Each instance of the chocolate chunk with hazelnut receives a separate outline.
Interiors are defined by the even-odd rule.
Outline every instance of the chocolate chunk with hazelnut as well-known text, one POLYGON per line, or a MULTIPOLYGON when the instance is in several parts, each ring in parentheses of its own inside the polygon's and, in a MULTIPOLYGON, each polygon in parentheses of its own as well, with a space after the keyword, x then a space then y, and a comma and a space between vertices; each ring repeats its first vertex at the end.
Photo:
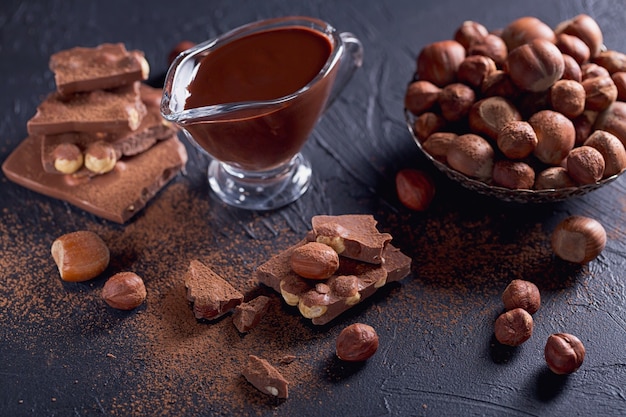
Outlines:
POLYGON ((242 372, 247 381, 260 391, 266 394, 283 399, 288 398, 288 382, 279 371, 266 360, 254 355, 249 355, 247 364, 242 372))
POLYGON ((74 144, 68 143, 62 143, 55 147, 52 152, 53 163, 55 170, 63 174, 72 174, 79 170, 83 165, 84 159, 82 151, 79 147, 74 144))
POLYGON ((103 141, 97 141, 86 148, 84 161, 85 167, 90 171, 96 174, 102 174, 112 171, 117 162, 117 158, 116 151, 112 145, 103 141))
POLYGON ((336 354, 339 359, 350 362, 359 362, 367 360, 375 354, 379 345, 379 338, 374 328, 366 324, 360 323, 355 323, 343 329, 336 340, 336 354))

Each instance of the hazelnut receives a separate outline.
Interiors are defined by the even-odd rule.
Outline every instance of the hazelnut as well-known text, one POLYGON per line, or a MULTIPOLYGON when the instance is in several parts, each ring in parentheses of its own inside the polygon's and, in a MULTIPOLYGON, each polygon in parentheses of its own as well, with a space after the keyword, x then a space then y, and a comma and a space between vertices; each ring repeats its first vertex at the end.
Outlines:
POLYGON ((593 127, 598 130, 603 130, 613 134, 626 146, 626 102, 616 101, 605 110, 599 113, 593 127))
POLYGON ((617 72, 611 75, 613 81, 616 86, 618 92, 617 99, 621 101, 626 101, 626 71, 620 71, 622 72, 617 72))
POLYGON ((589 146, 596 149, 602 154, 605 164, 603 178, 609 177, 617 174, 626 169, 626 151, 624 146, 620 140, 611 133, 600 130, 595 130, 584 143, 584 146, 589 146))
POLYGON ((534 189, 539 190, 557 189, 575 187, 576 184, 567 171, 566 167, 557 166, 559 167, 550 167, 536 174, 535 180, 534 189))
POLYGON ((415 134, 420 141, 424 141, 427 138, 434 133, 439 131, 444 127, 446 123, 445 119, 441 116, 433 112, 425 112, 420 115, 415 119, 413 127, 415 134))
POLYGON ((532 189, 535 181, 535 172, 526 162, 508 160, 504 159, 498 161, 494 164, 492 177, 494 184, 500 186, 511 189, 532 189))
POLYGON ((508 159, 521 159, 525 158, 531 154, 537 145, 537 137, 531 125, 525 121, 512 121, 505 124, 498 133, 497 140, 497 146, 508 159))
POLYGON ((412 210, 419 211, 423 211, 427 210, 435 194, 435 186, 433 180, 426 172, 414 169, 406 168, 398 172, 396 176, 396 189, 398 198, 404 206, 412 210))
POLYGON ((431 109, 437 102, 441 89, 429 81, 419 80, 409 84, 405 96, 404 103, 405 107, 412 113, 417 116, 431 109))
POLYGON ((549 26, 537 18, 530 16, 525 16, 517 19, 508 24, 502 31, 501 36, 508 48, 510 50, 527 43, 535 39, 544 39, 553 43, 556 41, 554 32, 549 26))
POLYGON ((617 51, 611 50, 607 50, 599 53, 593 60, 593 62, 608 70, 607 71, 611 74, 618 72, 626 71, 626 54, 617 51))
POLYGON ((453 122, 458 121, 466 117, 475 100, 475 92, 470 87, 460 83, 453 83, 444 87, 438 97, 438 101, 443 117, 448 121, 453 122))
POLYGON ((618 93, 617 87, 610 76, 597 76, 591 78, 583 79, 582 84, 586 95, 585 108, 594 111, 602 111, 609 107, 612 103, 616 101, 618 93))
POLYGON ((454 40, 458 42, 466 49, 475 41, 480 40, 487 36, 489 32, 485 26, 478 22, 469 20, 463 22, 460 27, 456 30, 454 36, 454 40))
POLYGON ((513 82, 522 90, 536 92, 544 91, 551 87, 554 83, 562 77, 564 70, 564 62, 562 52, 552 43, 544 39, 535 39, 510 51, 506 60, 505 69, 509 74, 513 82))
POLYGON ((51 249, 52 256, 57 266, 62 280, 66 281, 77 282, 85 281, 94 278, 103 272, 108 266, 110 259, 110 251, 102 239, 95 233, 91 231, 77 231, 62 235, 53 242, 51 249))
POLYGON ((576 62, 574 58, 566 54, 563 54, 564 66, 564 71, 561 79, 565 79, 572 80, 578 82, 582 82, 582 71, 580 65, 576 62))
POLYGON ((598 55, 602 49, 603 45, 603 37, 602 32, 596 21, 591 17, 585 14, 579 14, 573 18, 562 22, 558 24, 554 31, 557 36, 562 33, 578 37, 580 39, 589 47, 590 53, 590 57, 592 58, 598 55))
POLYGON ((506 60, 508 51, 505 43, 500 36, 489 34, 481 39, 477 39, 472 42, 467 50, 467 55, 480 55, 489 57, 495 62, 497 66, 501 66, 506 60))
POLYGON ((510 346, 518 346, 525 342, 532 336, 533 328, 533 320, 531 314, 522 308, 514 308, 503 313, 495 320, 494 331, 496 339, 502 344, 510 346))
POLYGON ((544 351, 544 356, 549 369, 556 374, 570 374, 578 370, 583 363, 585 355, 585 348, 582 342, 576 336, 565 333, 557 333, 549 336, 546 343, 544 351))
POLYGON ((590 51, 588 46, 578 37, 564 33, 561 33, 556 36, 556 40, 555 44, 563 54, 570 56, 580 65, 588 61, 590 57, 590 51))
POLYGON ((490 97, 479 100, 475 103, 470 110, 468 118, 470 129, 474 134, 483 134, 492 139, 496 139, 499 131, 506 123, 516 120, 522 120, 522 116, 512 102, 502 97, 490 97))
POLYGON ((429 81, 438 86, 442 87, 455 81, 458 68, 461 63, 465 58, 466 54, 465 48, 459 43, 453 40, 445 40, 426 45, 420 52, 417 58, 417 75, 420 80, 429 81))
POLYGON ((321 293, 314 289, 306 292, 300 298, 298 304, 298 308, 303 317, 310 319, 321 317, 328 310, 329 295, 323 291, 321 293))
POLYGON ((115 167, 117 160, 116 152, 112 145, 102 141, 91 143, 86 149, 84 163, 86 168, 90 171, 97 174, 103 174, 111 171, 115 167))
POLYGON ((491 178, 492 174, 494 159, 494 151, 489 142, 480 136, 473 134, 465 134, 458 137, 449 151, 447 157, 448 164, 454 169, 470 177, 478 179, 482 181, 487 181, 491 178))
POLYGON ((581 71, 582 81, 590 78, 601 77, 610 77, 610 74, 606 68, 602 67, 594 63, 588 62, 581 65, 581 71))
POLYGON ((168 55, 167 62, 170 66, 179 54, 180 55, 183 52, 195 46, 195 43, 191 41, 187 40, 183 40, 174 46, 172 50, 171 50, 168 55))
POLYGON ((466 84, 475 88, 480 88, 486 77, 497 70, 496 63, 490 57, 479 55, 472 55, 466 57, 459 66, 457 73, 458 81, 466 84))
POLYGON ((359 279, 354 275, 341 275, 329 280, 329 284, 334 294, 339 297, 345 298, 345 303, 348 305, 354 305, 360 301, 361 295, 359 292, 359 279))
POLYGON ((559 165, 574 146, 576 133, 572 122, 566 117, 560 113, 550 110, 544 110, 532 115, 528 121, 533 128, 537 136, 537 145, 533 153, 540 161, 550 165, 559 165))
POLYGON ((355 362, 365 361, 375 354, 379 345, 379 338, 374 328, 366 324, 360 323, 355 323, 343 329, 336 340, 336 354, 338 358, 344 361, 355 362))
POLYGON ((586 139, 590 136, 594 129, 594 124, 596 121, 599 112, 589 111, 591 110, 585 110, 582 114, 572 120, 574 125, 575 133, 575 146, 579 146, 583 144, 586 139))
POLYGON ((566 161, 566 166, 571 178, 579 184, 593 184, 602 179, 604 173, 605 163, 603 156, 598 150, 592 147, 582 145, 571 150, 566 161))
POLYGON ((585 89, 581 83, 575 81, 562 79, 556 82, 550 89, 550 101, 552 105, 552 109, 564 115, 569 118, 574 118, 582 114, 585 109, 586 95, 585 89))
POLYGON ((454 133, 450 132, 437 132, 430 135, 422 144, 423 149, 432 157, 444 163, 447 163, 447 155, 449 150, 454 144, 458 136, 454 133))
POLYGON ((144 282, 140 276, 132 272, 121 272, 114 275, 107 280, 102 289, 102 297, 107 304, 113 308, 123 310, 133 310, 144 302, 147 294, 144 282))
POLYGON ((339 257, 336 251, 331 247, 323 243, 313 242, 309 242, 293 250, 290 260, 292 270, 299 275, 305 278, 320 280, 326 279, 336 272, 339 267, 339 257))
POLYGON ((77 145, 70 143, 63 143, 56 146, 52 152, 52 156, 54 159, 54 168, 61 173, 66 174, 72 174, 79 170, 82 167, 84 159, 81 149, 77 145))
POLYGON ((527 311, 528 313, 533 314, 540 308, 541 300, 539 289, 534 283, 525 280, 517 279, 513 279, 505 289, 502 295, 502 300, 506 310, 511 310, 517 308, 521 308, 527 311))
POLYGON ((562 259, 574 263, 585 264, 596 258, 602 251, 606 244, 606 232, 602 225, 594 219, 582 216, 570 216, 558 224, 554 230, 551 237, 551 245, 555 254, 562 259))
POLYGON ((483 81, 482 85, 480 86, 483 97, 489 97, 498 96, 511 99, 517 97, 520 92, 516 85, 512 81, 508 73, 501 70, 496 70, 487 75, 483 81))

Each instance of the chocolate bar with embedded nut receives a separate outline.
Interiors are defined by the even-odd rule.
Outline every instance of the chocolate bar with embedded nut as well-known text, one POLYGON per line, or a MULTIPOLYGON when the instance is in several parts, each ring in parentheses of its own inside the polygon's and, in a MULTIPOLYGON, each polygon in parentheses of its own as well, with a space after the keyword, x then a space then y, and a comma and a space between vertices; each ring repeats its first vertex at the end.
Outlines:
POLYGON ((76 145, 83 154, 89 144, 99 141, 110 143, 115 151, 117 160, 124 156, 132 156, 145 151, 159 141, 168 138, 179 130, 176 125, 164 119, 160 112, 160 105, 162 90, 141 83, 140 89, 141 99, 148 110, 140 125, 135 131, 129 129, 120 133, 82 132, 70 132, 53 135, 44 135, 42 142, 42 165, 45 171, 50 173, 61 174, 55 166, 56 150, 68 144, 76 145))
POLYGON ((81 47, 76 47, 55 53, 50 57, 49 66, 54 74, 57 90, 62 95, 105 89, 109 89, 131 84, 136 81, 146 80, 149 75, 149 65, 142 51, 128 51, 122 43, 106 43, 93 48, 81 47))
POLYGON ((194 316, 198 319, 214 320, 233 310, 235 307, 243 302, 244 296, 230 284, 216 273, 210 268, 197 260, 192 260, 184 277, 184 283, 187 290, 187 299, 193 303, 194 316))
POLYGON ((306 318, 312 319, 312 324, 321 325, 329 322, 358 303, 369 297, 388 282, 398 281, 410 274, 411 259, 396 248, 390 244, 385 245, 381 255, 383 260, 382 264, 377 265, 340 256, 339 270, 326 281, 311 280, 301 277, 291 269, 290 260, 293 250, 307 242, 306 238, 275 256, 257 268, 256 276, 259 281, 280 293, 287 304, 293 306, 297 306, 301 314, 306 318))
POLYGON ((172 135, 169 139, 162 140, 145 152, 130 158, 120 160, 112 171, 104 175, 78 178, 72 175, 59 175, 46 173, 41 166, 41 136, 29 137, 21 142, 3 163, 2 169, 8 179, 29 189, 48 196, 65 201, 97 216, 119 223, 124 223, 136 214, 171 180, 185 167, 187 156, 185 147, 176 136, 172 135))
POLYGON ((307 235, 308 240, 324 243, 336 250, 339 255, 349 258, 375 264, 381 264, 383 250, 392 238, 390 234, 379 232, 376 226, 378 222, 370 215, 349 214, 337 216, 321 215, 312 217, 312 229, 307 235))
POLYGON ((120 132, 136 130, 148 111, 141 99, 139 81, 135 83, 112 90, 100 90, 84 93, 78 93, 65 97, 56 92, 50 93, 47 97, 37 108, 36 114, 27 123, 27 128, 29 135, 49 135, 75 131, 82 132, 120 132))
POLYGON ((261 392, 283 399, 288 398, 288 382, 276 368, 275 368, 266 360, 254 355, 249 355, 248 362, 242 373, 248 382, 250 383, 261 392))

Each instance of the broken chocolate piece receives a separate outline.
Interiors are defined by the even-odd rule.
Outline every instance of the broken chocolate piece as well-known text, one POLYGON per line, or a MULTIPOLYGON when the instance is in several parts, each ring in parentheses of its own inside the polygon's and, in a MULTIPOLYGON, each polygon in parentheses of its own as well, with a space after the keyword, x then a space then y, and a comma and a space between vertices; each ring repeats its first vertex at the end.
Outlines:
POLYGON ((72 175, 58 175, 44 172, 41 165, 41 136, 29 137, 21 142, 3 163, 2 169, 8 179, 27 188, 50 197, 62 200, 102 218, 119 223, 124 223, 136 214, 171 180, 184 168, 187 160, 187 153, 183 143, 175 135, 158 143, 147 151, 133 157, 118 162, 113 170, 106 175, 78 178, 72 175))
POLYGON ((370 215, 343 215, 339 216, 320 215, 312 217, 312 230, 307 236, 308 240, 324 243, 334 248, 340 256, 374 264, 379 264, 383 262, 382 253, 385 247, 392 239, 391 235, 387 233, 380 233, 376 227, 377 221, 370 215))
POLYGON ((55 166, 55 151, 60 145, 69 144, 75 145, 83 151, 91 144, 98 141, 108 142, 113 146, 118 160, 124 156, 132 156, 144 152, 159 141, 170 137, 179 130, 176 125, 162 118, 160 111, 160 102, 162 90, 141 84, 140 91, 142 102, 146 105, 147 113, 139 127, 133 131, 129 129, 123 132, 117 133, 85 132, 72 132, 43 136, 42 145, 42 166, 46 172, 60 174, 59 170, 55 166))
POLYGON ((244 333, 248 332, 258 324, 267 311, 269 306, 269 297, 261 295, 248 302, 245 302, 235 307, 235 310, 233 314, 233 323, 240 333, 244 333))
POLYGON ((74 131, 83 132, 120 132, 137 129, 140 125, 147 112, 146 107, 140 97, 140 83, 136 82, 130 85, 111 90, 98 90, 86 93, 79 93, 66 97, 62 96, 57 92, 51 93, 37 108, 37 112, 27 123, 27 128, 29 135, 50 135, 74 131))
POLYGON ((247 366, 243 369, 243 375, 246 379, 250 383, 261 392, 280 398, 284 399, 288 398, 288 382, 277 369, 272 366, 267 360, 258 357, 254 355, 249 355, 247 366))
POLYGON ((193 303, 194 316, 198 319, 214 320, 229 312, 243 301, 244 296, 226 281, 207 266, 197 260, 192 260, 184 277, 184 282, 187 289, 187 299, 193 303))
POLYGON ((381 265, 376 265, 347 258, 340 256, 340 265, 336 273, 324 283, 303 278, 291 270, 289 260, 294 249, 306 243, 305 239, 275 256, 257 268, 256 273, 257 279, 262 283, 269 286, 282 295, 286 303, 292 306, 298 306, 299 311, 304 317, 312 319, 312 323, 316 325, 322 325, 329 322, 358 303, 372 295, 386 283, 401 280, 410 273, 411 259, 391 244, 387 244, 381 255, 386 261, 381 265), (359 288, 356 293, 350 288, 355 285, 359 288), (353 277, 358 281, 354 283, 353 277))
POLYGON ((60 94, 66 95, 78 92, 84 92, 102 89, 109 89, 148 79, 149 73, 149 65, 141 51, 128 51, 122 43, 112 44, 108 43, 100 45, 94 48, 76 47, 58 52, 52 55, 48 64, 54 75, 57 89, 60 94))

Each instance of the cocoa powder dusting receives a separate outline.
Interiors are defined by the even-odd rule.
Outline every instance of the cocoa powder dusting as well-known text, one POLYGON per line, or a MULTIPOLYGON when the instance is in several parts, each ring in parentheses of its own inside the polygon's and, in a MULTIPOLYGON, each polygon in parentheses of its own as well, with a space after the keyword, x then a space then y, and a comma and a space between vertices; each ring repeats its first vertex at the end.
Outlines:
MULTIPOLYGON (((395 364, 384 352, 407 341, 390 339, 398 332, 411 332, 426 345, 440 336, 455 341, 474 338, 474 325, 489 326, 500 307, 499 295, 511 279, 518 278, 534 281, 542 291, 558 291, 564 284, 557 278, 576 275, 552 260, 548 232, 540 221, 512 226, 508 213, 499 217, 465 213, 431 214, 422 221, 411 220, 408 213, 378 213, 380 231, 393 234, 392 244, 413 258, 412 276, 381 289, 378 294, 328 325, 316 327, 289 306, 274 291, 257 283, 252 274, 257 266, 304 237, 307 227, 297 231, 280 216, 258 215, 247 222, 233 222, 231 216, 205 196, 197 197, 184 178, 167 187, 134 221, 124 226, 71 217, 62 228, 47 203, 39 203, 40 220, 20 219, 18 213, 4 209, 0 228, 3 276, 0 285, 0 314, 4 335, 19 350, 38 352, 47 348, 46 365, 58 372, 59 383, 66 387, 65 393, 55 393, 56 404, 63 405, 63 398, 76 390, 94 400, 84 408, 115 416, 164 415, 264 415, 280 407, 289 411, 289 401, 333 398, 334 384, 342 381, 344 369, 334 358, 335 339, 342 327, 354 321, 386 323, 376 329, 381 336, 381 351, 371 360, 395 364), (182 279, 192 258, 205 263, 245 296, 246 302, 262 294, 270 298, 268 311, 258 325, 244 335, 233 326, 231 314, 210 322, 195 319, 182 279), (99 233, 111 250, 111 264, 102 276, 86 283, 62 283, 49 252, 52 241, 60 234, 83 228, 99 233), (107 307, 99 295, 103 284, 113 273, 129 270, 143 276, 148 293, 146 302, 133 312, 120 312, 107 307), (251 354, 269 361, 289 382, 289 400, 280 400, 259 392, 240 374, 251 354), (77 342, 60 350, 58 339, 65 336, 77 342), (72 364, 67 357, 81 358, 81 368, 72 364), (539 277, 554 276, 555 280, 535 280, 539 277), (31 325, 27 330, 23 324, 26 319, 31 325)), ((30 406, 27 395, 22 404, 30 406)))

